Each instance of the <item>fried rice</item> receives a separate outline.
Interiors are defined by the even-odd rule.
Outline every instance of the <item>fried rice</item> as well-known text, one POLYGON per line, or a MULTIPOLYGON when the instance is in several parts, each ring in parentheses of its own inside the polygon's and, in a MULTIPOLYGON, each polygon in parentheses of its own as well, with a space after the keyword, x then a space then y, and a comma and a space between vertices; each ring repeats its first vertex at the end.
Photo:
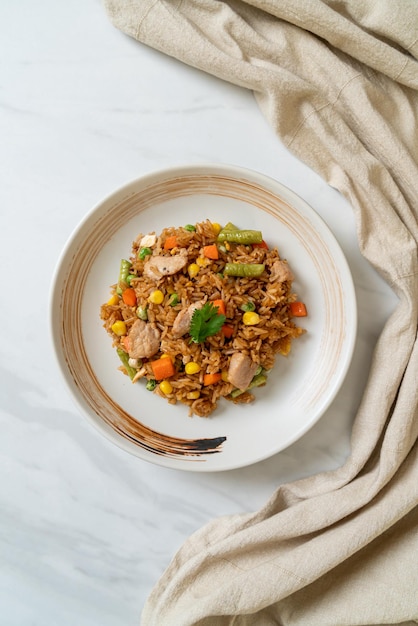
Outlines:
MULTIPOLYGON (((110 300, 101 306, 100 315, 122 362, 119 370, 172 404, 179 402, 189 406, 189 415, 208 417, 216 408, 220 397, 236 403, 247 403, 255 400, 252 388, 264 385, 278 355, 286 357, 291 349, 292 342, 306 331, 295 323, 292 306, 298 299, 292 291, 293 275, 285 259, 280 258, 278 250, 263 244, 220 242, 220 226, 207 220, 193 225, 166 228, 160 233, 139 234, 133 243, 129 259, 122 260, 119 281, 111 286, 110 300), (190 323, 184 335, 174 331, 176 318, 193 304, 199 307, 216 302, 217 307, 222 300, 225 316, 222 326, 216 333, 196 342, 190 334, 190 323), (264 266, 260 276, 232 276, 224 274, 227 263, 264 266), (231 359, 250 366, 251 379, 238 387, 231 359), (168 357, 173 365, 170 375, 162 379, 156 379, 153 362, 168 357), (204 251, 214 245, 216 258, 208 258, 204 251), (182 267, 169 274, 170 269, 182 267)), ((211 312, 219 315, 221 310, 212 308, 211 312)), ((191 315, 198 318, 199 310, 191 315)))

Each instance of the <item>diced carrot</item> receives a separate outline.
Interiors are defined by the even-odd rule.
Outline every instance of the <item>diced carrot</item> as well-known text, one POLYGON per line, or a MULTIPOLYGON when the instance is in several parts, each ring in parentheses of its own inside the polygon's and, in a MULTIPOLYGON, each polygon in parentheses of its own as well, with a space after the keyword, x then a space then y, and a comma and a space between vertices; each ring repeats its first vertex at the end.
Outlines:
POLYGON ((176 247, 177 245, 177 238, 174 234, 173 236, 168 236, 165 241, 164 245, 164 249, 166 250, 170 250, 176 247))
POLYGON ((294 302, 290 303, 290 308, 291 314, 295 317, 303 317, 307 316, 307 311, 306 306, 303 302, 297 301, 298 302, 294 302))
POLYGON ((214 244, 210 245, 204 246, 203 251, 205 257, 213 260, 217 260, 219 257, 219 252, 216 244, 214 244))
POLYGON ((128 335, 122 337, 121 340, 122 345, 124 349, 128 354, 129 352, 131 347, 131 343, 128 335))
POLYGON ((205 374, 203 378, 203 384, 204 386, 208 386, 212 384, 216 384, 218 382, 222 379, 222 374, 218 372, 218 373, 209 374, 205 374))
POLYGON ((175 374, 175 367, 171 358, 164 357, 156 360, 151 361, 151 367, 153 372, 154 378, 158 381, 171 377, 175 374))
POLYGON ((254 248, 261 248, 266 249, 268 250, 269 248, 267 244, 263 239, 260 243, 253 243, 252 246, 254 248))
POLYGON ((134 289, 133 288, 129 288, 125 290, 124 290, 122 294, 122 298, 125 304, 129 306, 135 306, 137 302, 136 294, 134 289))
POLYGON ((218 299, 213 301, 212 302, 213 306, 218 308, 218 309, 217 313, 220 314, 226 315, 226 310, 224 301, 222 299, 218 299))
POLYGON ((224 324, 221 329, 222 332, 225 337, 228 338, 232 337, 234 333, 234 329, 232 326, 225 324, 224 324))

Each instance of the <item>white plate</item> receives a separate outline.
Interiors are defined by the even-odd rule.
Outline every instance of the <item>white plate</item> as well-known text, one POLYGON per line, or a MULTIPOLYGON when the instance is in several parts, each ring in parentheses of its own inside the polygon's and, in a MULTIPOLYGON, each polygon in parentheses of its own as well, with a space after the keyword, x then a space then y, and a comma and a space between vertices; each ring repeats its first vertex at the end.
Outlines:
POLYGON ((65 382, 79 409, 102 434, 125 450, 145 460, 168 467, 194 471, 219 471, 241 467, 260 461, 286 448, 313 426, 331 403, 344 380, 353 353, 357 324, 356 300, 351 274, 341 249, 325 223, 300 197, 276 181, 258 173, 231 166, 193 165, 152 173, 129 183, 98 204, 87 216, 72 235, 61 256, 54 276, 51 298, 51 327, 56 356, 65 382), (120 363, 99 317, 100 305, 109 298, 109 286, 117 280, 120 259, 130 254, 131 244, 137 234, 208 219, 219 223, 234 222, 243 228, 260 229, 270 246, 277 246, 281 256, 287 259, 296 277, 293 286, 300 299, 306 303, 309 315, 301 321, 308 332, 294 343, 288 358, 278 357, 266 387, 255 390, 256 401, 249 405, 238 405, 222 400, 210 418, 188 417, 188 407, 181 404, 173 406, 146 390, 144 385, 134 385, 116 370, 120 363))

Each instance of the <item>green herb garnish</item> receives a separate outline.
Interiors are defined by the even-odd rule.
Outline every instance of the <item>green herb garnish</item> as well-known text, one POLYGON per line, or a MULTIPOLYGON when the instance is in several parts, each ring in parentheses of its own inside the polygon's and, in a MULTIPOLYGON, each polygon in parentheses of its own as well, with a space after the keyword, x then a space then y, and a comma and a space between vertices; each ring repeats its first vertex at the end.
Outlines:
POLYGON ((191 320, 190 329, 191 341, 195 343, 202 343, 207 337, 212 336, 219 332, 226 320, 226 316, 218 313, 218 307, 214 306, 212 302, 206 302, 201 309, 195 309, 191 320))

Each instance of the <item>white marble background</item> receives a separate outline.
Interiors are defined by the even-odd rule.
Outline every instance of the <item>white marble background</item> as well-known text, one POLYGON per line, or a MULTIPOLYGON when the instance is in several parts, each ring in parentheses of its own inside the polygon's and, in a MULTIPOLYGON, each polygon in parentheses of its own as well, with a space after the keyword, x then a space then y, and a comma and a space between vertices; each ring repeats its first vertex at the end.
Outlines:
POLYGON ((7 626, 129 626, 137 624, 144 601, 176 550, 191 533, 216 516, 259 509, 279 484, 341 465, 349 454, 351 425, 365 384, 373 346, 396 301, 391 291, 359 254, 351 208, 343 198, 285 149, 260 113, 251 93, 199 72, 127 38, 112 27, 99 0, 56 0, 7 2, 0 2, 0 173, 1 254, 0 449, 0 624, 7 626), (48 329, 48 299, 53 270, 62 247, 78 222, 98 200, 127 181, 148 172, 172 165, 203 162, 228 163, 255 169, 279 180, 302 196, 328 223, 346 254, 354 278, 359 307, 359 333, 351 369, 336 400, 315 427, 294 445, 272 458, 248 468, 217 474, 185 473, 155 466, 128 455, 97 434, 75 409, 55 368, 48 329))

